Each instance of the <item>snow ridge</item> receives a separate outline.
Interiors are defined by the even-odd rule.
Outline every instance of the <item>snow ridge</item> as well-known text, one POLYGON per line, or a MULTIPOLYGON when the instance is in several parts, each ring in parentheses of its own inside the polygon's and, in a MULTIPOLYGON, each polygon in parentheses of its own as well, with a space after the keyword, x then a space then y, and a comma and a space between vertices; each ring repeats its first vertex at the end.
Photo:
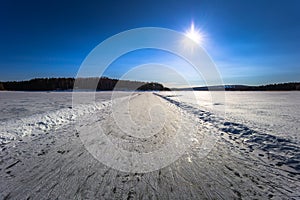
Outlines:
POLYGON ((98 111, 104 107, 110 105, 112 101, 104 101, 97 104, 83 104, 72 108, 72 107, 65 108, 44 114, 38 114, 17 120, 11 120, 0 123, 0 146, 14 140, 19 140, 23 137, 32 135, 33 136, 39 134, 47 133, 48 131, 57 129, 63 126, 73 122, 79 117, 89 113, 94 113, 98 111))
POLYGON ((166 100, 172 104, 177 106, 187 112, 195 116, 199 119, 205 122, 210 123, 215 127, 216 127, 220 130, 219 133, 222 138, 231 144, 236 148, 239 148, 245 152, 249 153, 256 152, 263 159, 268 159, 274 166, 279 167, 285 170, 289 173, 296 174, 300 174, 300 148, 299 144, 295 141, 278 136, 263 131, 256 128, 250 128, 243 124, 232 122, 226 121, 226 120, 216 116, 212 113, 208 111, 201 110, 190 105, 175 100, 160 94, 156 93, 154 94, 166 100))

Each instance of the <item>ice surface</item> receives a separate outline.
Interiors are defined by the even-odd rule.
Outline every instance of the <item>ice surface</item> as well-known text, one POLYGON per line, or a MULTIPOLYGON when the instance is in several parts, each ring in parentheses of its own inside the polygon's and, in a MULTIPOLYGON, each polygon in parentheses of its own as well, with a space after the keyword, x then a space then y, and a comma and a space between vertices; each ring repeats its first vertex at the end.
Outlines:
POLYGON ((231 142, 233 146, 240 148, 248 152, 254 152, 261 157, 267 157, 269 162, 283 169, 289 168, 291 172, 299 173, 300 169, 300 150, 299 131, 300 117, 299 113, 300 103, 300 92, 226 92, 226 98, 225 105, 221 105, 217 103, 212 98, 211 92, 204 92, 168 92, 157 94, 186 111, 195 115, 195 117, 208 122, 219 129, 222 138, 225 138, 227 142, 231 142))
MULTIPOLYGON (((75 119, 85 114, 95 112, 100 108, 108 104, 111 97, 112 92, 97 92, 95 98, 95 104, 90 104, 93 102, 85 102, 84 97, 90 93, 85 92, 77 93, 81 96, 82 104, 72 109, 72 92, 0 92, 0 108, 1 112, 0 119, 0 144, 7 143, 13 140, 20 139, 25 136, 44 133, 51 130, 60 128, 62 126, 74 122, 75 119)), ((120 92, 120 94, 128 95, 128 94, 120 92)))
MULTIPOLYGON (((210 93, 220 93, 218 92, 212 92, 202 91, 188 92, 176 91, 171 93, 177 95, 169 98, 175 99, 197 108, 206 110, 216 114, 226 112, 226 119, 244 124, 255 129, 260 129, 264 131, 268 131, 277 136, 281 136, 287 138, 291 138, 299 141, 299 131, 300 117, 299 113, 300 109, 300 92, 296 91, 288 92, 264 92, 260 91, 256 92, 236 92, 238 91, 230 92, 231 91, 225 92, 225 108, 217 103, 217 100, 213 101, 210 93), (198 100, 196 103, 194 99, 198 100)), ((169 93, 165 92, 165 96, 169 95, 169 93)))
MULTIPOLYGON (((72 108, 72 93, 20 92, 0 92, 1 113, 0 118, 0 135, 2 140, 0 158, 0 199, 165 199, 300 199, 300 175, 299 114, 300 92, 225 92, 226 102, 211 101, 211 94, 207 92, 195 92, 197 103, 192 92, 176 92, 140 93, 132 98, 133 119, 137 124, 133 131, 142 130, 151 120, 151 113, 158 113, 156 121, 164 116, 159 108, 166 108, 170 120, 161 131, 145 139, 122 134, 122 127, 129 128, 125 120, 117 127, 112 110, 111 92, 96 92, 96 104, 82 104, 72 108), (82 142, 82 136, 91 134, 90 130, 101 127, 110 139, 123 149, 136 152, 141 151, 149 152, 155 148, 161 147, 174 133, 178 129, 176 119, 178 115, 184 118, 185 125, 193 121, 193 128, 198 132, 189 135, 190 145, 184 154, 175 162, 158 170, 147 173, 133 173, 121 172, 105 165, 94 158, 82 142), (215 134, 218 139, 214 146, 202 146, 207 135, 215 134), (81 129, 75 129, 76 120, 80 121, 81 129), (210 153, 203 157, 206 147, 210 153), (156 102, 157 106, 152 107, 151 102, 156 102), (222 114, 225 107, 226 115, 222 114), (150 106, 151 112, 147 112, 150 106)), ((117 111, 126 117, 128 113, 122 109, 117 111)), ((119 95, 128 100, 127 93, 119 95)), ((120 98, 119 105, 125 106, 120 98)), ((158 159, 152 163, 159 163, 158 159)), ((94 143, 92 138, 89 142, 94 143)))

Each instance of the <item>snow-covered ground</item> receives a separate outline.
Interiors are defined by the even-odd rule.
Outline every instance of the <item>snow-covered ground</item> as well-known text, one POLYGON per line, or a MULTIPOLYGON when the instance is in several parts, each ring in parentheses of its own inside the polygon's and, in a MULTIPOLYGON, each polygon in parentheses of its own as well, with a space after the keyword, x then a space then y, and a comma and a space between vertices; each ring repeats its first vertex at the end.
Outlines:
POLYGON ((211 94, 207 92, 180 92, 136 93, 129 97, 127 92, 118 92, 119 98, 111 102, 112 92, 96 92, 96 103, 72 106, 72 92, 0 92, 0 199, 174 199, 300 199, 300 165, 299 116, 300 92, 225 92, 226 101, 211 101, 211 94), (176 159, 168 165, 146 173, 133 170, 136 166, 145 171, 151 166, 144 166, 130 160, 119 163, 121 156, 111 154, 112 160, 116 159, 119 162, 113 162, 97 157, 102 144, 95 132, 99 127, 108 138, 120 148, 130 152, 141 153, 148 153, 164 147, 171 139, 177 146, 177 151, 168 147, 169 153, 162 152, 157 160, 152 157, 155 167, 170 160, 171 155, 175 155, 176 159), (211 147, 206 139, 216 139, 211 147), (175 132, 184 137, 174 137, 175 132), (126 171, 129 163, 133 165, 128 167, 132 173, 126 171), (120 166, 121 171, 117 170, 114 164, 120 166), (180 144, 187 144, 181 148, 180 144))
MULTIPOLYGON (((187 92, 177 91, 173 93, 178 96, 171 97, 187 104, 200 109, 204 109, 223 116, 225 110, 226 119, 244 124, 255 129, 260 129, 263 131, 269 131, 278 136, 299 140, 299 131, 300 117, 299 113, 300 109, 300 92, 295 91, 289 92, 255 92, 251 91, 245 92, 211 92, 203 91, 187 92), (225 102, 222 102, 222 105, 218 104, 218 99, 214 100, 213 101, 211 93, 223 93, 225 96, 225 102)), ((164 95, 169 95, 166 91, 164 95)))
POLYGON ((159 94, 162 97, 186 111, 195 115, 195 117, 210 123, 217 127, 222 138, 232 142, 233 145, 238 148, 248 148, 251 152, 255 152, 261 157, 268 157, 268 162, 272 162, 276 166, 298 173, 300 170, 300 135, 299 131, 300 117, 299 113, 300 109, 300 92, 212 92, 198 91, 196 92, 166 92, 159 94), (218 99, 214 99, 212 93, 223 93, 215 95, 215 97, 225 95, 225 101, 218 102, 218 99))
MULTIPOLYGON (((0 119, 0 144, 8 143, 13 140, 17 140, 24 136, 45 133, 54 129, 58 129, 62 126, 74 122, 78 118, 88 113, 95 112, 101 107, 107 105, 111 99, 112 92, 106 92, 96 93, 95 98, 95 104, 93 104, 84 98, 89 93, 85 92, 77 93, 81 96, 80 100, 82 105, 76 106, 76 108, 72 108, 72 92, 0 92, 0 108, 1 112, 0 119)), ((125 96, 129 94, 123 92, 119 92, 119 96, 125 96)))

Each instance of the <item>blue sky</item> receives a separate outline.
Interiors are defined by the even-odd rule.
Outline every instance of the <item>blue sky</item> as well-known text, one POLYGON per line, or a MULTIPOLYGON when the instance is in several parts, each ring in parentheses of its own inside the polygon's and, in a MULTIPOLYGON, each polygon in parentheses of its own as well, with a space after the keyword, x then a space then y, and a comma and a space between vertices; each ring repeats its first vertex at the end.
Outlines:
MULTIPOLYGON (((167 28, 182 32, 189 28, 191 21, 206 35, 203 46, 216 64, 226 84, 250 84, 254 85, 279 82, 300 81, 300 38, 300 2, 295 0, 283 1, 234 1, 230 0, 226 1, 213 0, 207 1, 162 1, 158 0, 144 1, 59 1, 3 0, 0 7, 0 80, 24 80, 36 77, 75 77, 81 64, 89 52, 101 42, 114 34, 133 28, 154 26, 167 28)), ((158 62, 185 68, 184 71, 192 73, 189 66, 177 57, 161 51, 149 50, 140 50, 123 56, 114 62, 107 71, 106 75, 112 77, 121 77, 124 73, 137 65, 145 64, 149 62, 158 62)), ((202 84, 201 80, 190 76, 192 82, 196 85, 202 84)), ((177 82, 166 76, 165 84, 177 82)), ((163 81, 161 77, 152 75, 151 80, 163 81)), ((132 76, 132 80, 140 78, 132 76)), ((155 69, 160 70, 157 65, 155 69)))

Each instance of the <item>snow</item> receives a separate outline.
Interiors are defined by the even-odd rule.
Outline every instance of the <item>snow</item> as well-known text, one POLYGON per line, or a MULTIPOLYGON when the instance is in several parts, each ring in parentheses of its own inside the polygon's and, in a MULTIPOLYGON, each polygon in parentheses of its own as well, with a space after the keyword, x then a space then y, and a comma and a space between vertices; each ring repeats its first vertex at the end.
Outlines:
POLYGON ((175 104, 188 112, 197 115, 194 117, 207 121, 214 126, 218 128, 222 139, 232 142, 233 145, 239 144, 238 148, 247 149, 245 151, 254 152, 261 157, 267 157, 269 162, 288 171, 298 173, 300 169, 300 144, 299 131, 300 117, 298 113, 300 106, 300 92, 226 92, 226 98, 225 105, 216 104, 212 99, 211 92, 176 92, 171 95, 167 92, 158 95, 175 104))
POLYGON ((212 100, 212 96, 225 95, 219 92, 214 95, 208 92, 175 92, 116 93, 118 98, 111 100, 114 95, 110 92, 96 92, 94 104, 88 104, 88 92, 76 93, 83 98, 76 106, 72 105, 72 92, 0 92, 1 113, 0 118, 1 156, 0 163, 0 199, 157 199, 300 199, 300 173, 299 116, 300 92, 225 92, 226 102, 221 98, 212 100), (105 134, 107 141, 121 149, 118 153, 102 143, 105 134), (99 133, 104 134, 99 138, 99 133))
MULTIPOLYGON (((295 91, 287 92, 260 92, 262 91, 254 92, 251 91, 247 92, 225 92, 225 102, 221 102, 226 105, 220 105, 213 101, 212 100, 211 93, 223 93, 221 92, 213 92, 201 91, 189 92, 175 91, 176 98, 183 102, 193 106, 196 108, 203 109, 218 114, 224 115, 225 110, 226 119, 232 121, 241 123, 256 129, 261 129, 264 131, 269 131, 278 136, 287 137, 299 141, 299 129, 300 117, 299 113, 300 105, 300 92, 295 91)), ((168 95, 167 91, 165 95, 168 95)), ((171 98, 175 100, 175 97, 171 98)))
MULTIPOLYGON (((78 92, 77 95, 80 96, 80 103, 77 107, 72 107, 72 92, 0 92, 0 108, 1 112, 0 119, 0 144, 9 143, 10 141, 20 139, 25 136, 46 133, 51 130, 58 129, 63 126, 74 122, 76 118, 83 116, 88 113, 93 113, 100 109, 101 107, 106 106, 110 103, 112 92, 106 92, 96 93, 95 103, 91 104, 86 97, 90 96, 91 93, 85 92, 78 92)), ((127 94, 123 92, 119 92, 121 96, 126 96, 127 94)))

